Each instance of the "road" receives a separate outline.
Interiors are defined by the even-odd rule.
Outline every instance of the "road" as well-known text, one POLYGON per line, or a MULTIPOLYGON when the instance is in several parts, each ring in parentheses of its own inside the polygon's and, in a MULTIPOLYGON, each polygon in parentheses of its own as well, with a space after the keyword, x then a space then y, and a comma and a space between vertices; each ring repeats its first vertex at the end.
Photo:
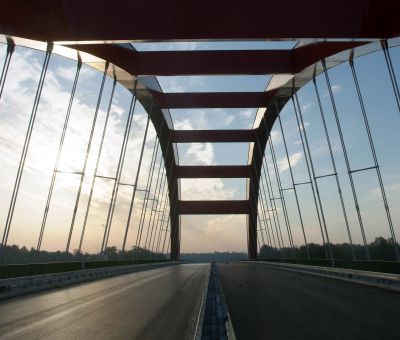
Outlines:
POLYGON ((204 289, 210 266, 206 264, 186 264, 154 269, 77 285, 62 289, 49 291, 7 300, 0 302, 0 339, 137 339, 142 340, 193 339, 204 289))
POLYGON ((238 340, 258 339, 400 339, 400 294, 380 289, 337 280, 276 269, 256 264, 218 264, 217 269, 225 294, 234 329, 238 340))

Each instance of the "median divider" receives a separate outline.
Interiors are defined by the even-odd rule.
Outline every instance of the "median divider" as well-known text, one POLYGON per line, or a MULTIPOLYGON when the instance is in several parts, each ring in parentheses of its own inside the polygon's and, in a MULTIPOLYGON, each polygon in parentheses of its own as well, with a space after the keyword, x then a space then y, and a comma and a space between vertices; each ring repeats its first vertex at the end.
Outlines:
POLYGON ((126 274, 178 264, 182 262, 178 261, 162 261, 164 262, 159 262, 136 264, 117 266, 104 267, 92 269, 85 269, 38 275, 34 275, 10 278, 0 279, 0 300, 55 288, 63 287, 73 284, 126 274))
POLYGON ((370 286, 392 290, 400 292, 400 274, 393 274, 387 273, 356 270, 339 268, 332 268, 319 266, 307 265, 261 261, 240 261, 240 263, 248 263, 267 266, 273 268, 292 271, 299 272, 342 280, 370 286))
POLYGON ((218 277, 216 263, 212 262, 205 290, 203 294, 201 310, 200 311, 196 330, 194 340, 208 340, 212 339, 229 340, 236 340, 236 339, 228 309, 222 287, 218 277))

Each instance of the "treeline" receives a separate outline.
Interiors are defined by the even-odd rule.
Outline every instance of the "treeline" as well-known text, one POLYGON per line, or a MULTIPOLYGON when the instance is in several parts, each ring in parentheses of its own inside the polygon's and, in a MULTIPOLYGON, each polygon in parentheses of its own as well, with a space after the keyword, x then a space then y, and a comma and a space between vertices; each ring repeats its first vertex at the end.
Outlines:
MULTIPOLYGON (((394 261, 396 260, 394 248, 394 242, 392 238, 386 239, 382 237, 377 237, 374 241, 368 244, 371 260, 379 260, 394 261)), ((293 249, 291 248, 283 248, 279 249, 265 245, 260 248, 259 258, 300 258, 307 259, 307 251, 304 245, 293 249)), ((352 259, 352 254, 351 245, 348 243, 343 243, 339 244, 330 244, 332 252, 333 258, 337 259, 350 260, 352 259)), ((326 249, 324 245, 313 243, 308 244, 310 256, 313 259, 322 259, 326 258, 326 249)), ((364 245, 357 244, 353 244, 356 259, 361 260, 365 260, 366 258, 364 245)), ((399 247, 398 242, 396 247, 399 247)))
POLYGON ((20 248, 18 245, 12 245, 10 246, 6 246, 5 253, 4 264, 13 264, 36 263, 59 262, 86 261, 109 260, 126 260, 139 259, 166 260, 167 258, 165 254, 153 252, 143 248, 135 247, 128 251, 123 252, 114 246, 108 247, 104 250, 103 254, 98 253, 94 254, 80 252, 76 250, 71 253, 59 251, 52 252, 43 250, 37 250, 34 248, 29 249, 24 246, 20 248))
POLYGON ((247 259, 248 257, 247 253, 239 252, 214 252, 212 253, 181 253, 181 260, 185 261, 202 263, 207 262, 227 262, 247 259))

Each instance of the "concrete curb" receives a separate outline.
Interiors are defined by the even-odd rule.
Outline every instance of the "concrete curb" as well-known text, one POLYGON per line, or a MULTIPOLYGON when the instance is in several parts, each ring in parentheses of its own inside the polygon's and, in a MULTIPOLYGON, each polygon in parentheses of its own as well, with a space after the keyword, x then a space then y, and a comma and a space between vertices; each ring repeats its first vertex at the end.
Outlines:
POLYGON ((202 336, 203 325, 205 312, 206 302, 208 289, 210 276, 211 270, 211 265, 210 267, 207 278, 206 280, 202 298, 201 306, 199 312, 196 329, 194 336, 194 340, 201 340, 202 336))
POLYGON ((223 289, 221 282, 217 276, 217 284, 219 288, 219 290, 221 301, 222 307, 224 310, 227 317, 225 322, 225 326, 228 340, 236 340, 236 338, 231 318, 228 307, 223 289))
POLYGON ((240 262, 263 265, 279 269, 305 273, 312 275, 315 275, 359 284, 386 289, 398 292, 400 292, 400 274, 394 274, 375 272, 371 272, 338 268, 332 268, 317 266, 282 263, 255 261, 242 261, 240 262))
POLYGON ((218 276, 216 264, 212 262, 207 285, 203 297, 203 302, 201 316, 199 318, 200 326, 196 329, 195 340, 205 339, 206 340, 214 339, 225 340, 236 340, 235 335, 230 318, 229 312, 218 276))
POLYGON ((121 266, 100 268, 57 273, 30 276, 6 279, 0 279, 0 301, 6 299, 42 291, 67 286, 74 284, 110 277, 147 270, 178 264, 181 262, 175 262, 160 263, 142 264, 121 266))

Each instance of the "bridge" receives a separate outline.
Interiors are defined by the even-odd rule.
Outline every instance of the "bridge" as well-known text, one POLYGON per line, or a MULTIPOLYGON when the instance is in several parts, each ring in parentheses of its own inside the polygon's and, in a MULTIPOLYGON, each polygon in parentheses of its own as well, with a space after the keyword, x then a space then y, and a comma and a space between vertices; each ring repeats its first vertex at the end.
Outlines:
POLYGON ((175 339, 398 338, 400 251, 398 240, 400 217, 398 130, 400 123, 400 46, 399 4, 394 1, 336 1, 328 4, 318 1, 211 2, 207 0, 200 3, 107 1, 38 1, 6 0, 0 6, 0 151, 1 167, 0 320, 0 338, 94 338, 175 339), (247 261, 212 264, 186 263, 184 253, 208 252, 219 243, 217 250, 247 250, 247 261))

